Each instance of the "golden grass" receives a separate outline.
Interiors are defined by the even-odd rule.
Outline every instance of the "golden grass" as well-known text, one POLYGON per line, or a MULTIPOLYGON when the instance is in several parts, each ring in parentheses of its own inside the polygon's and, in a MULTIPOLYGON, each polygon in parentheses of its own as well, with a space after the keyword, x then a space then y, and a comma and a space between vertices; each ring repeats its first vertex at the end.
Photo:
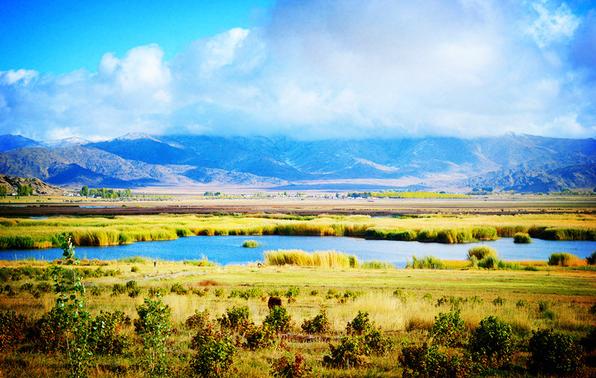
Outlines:
POLYGON ((264 260, 266 265, 282 266, 289 265, 309 267, 338 268, 353 268, 358 266, 358 262, 357 257, 340 252, 334 251, 318 251, 311 253, 301 250, 278 250, 274 251, 266 251, 264 254, 264 260))

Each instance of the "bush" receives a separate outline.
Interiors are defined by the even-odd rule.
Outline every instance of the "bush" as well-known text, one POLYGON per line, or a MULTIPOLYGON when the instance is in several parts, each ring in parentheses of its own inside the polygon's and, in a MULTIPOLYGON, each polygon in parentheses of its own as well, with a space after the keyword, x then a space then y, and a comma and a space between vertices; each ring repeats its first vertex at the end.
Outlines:
POLYGON ((192 371, 199 376, 204 377, 219 377, 229 369, 233 361, 233 357, 236 352, 236 348, 232 337, 221 332, 216 332, 214 326, 210 321, 197 331, 191 342, 191 348, 197 352, 193 357, 190 364, 192 371))
POLYGON ((493 248, 486 246, 475 246, 477 247, 473 247, 468 250, 468 259, 470 259, 474 257, 479 261, 480 261, 487 257, 491 256, 495 258, 496 260, 497 256, 497 252, 493 248))
POLYGON ((460 377, 466 375, 465 368, 461 358, 457 356, 451 356, 440 351, 438 345, 428 345, 426 343, 420 346, 408 346, 403 348, 398 362, 403 366, 403 377, 460 377))
POLYGON ((16 312, 11 310, 8 311, 4 310, 0 312, 0 351, 6 351, 15 347, 26 339, 26 333, 29 323, 28 319, 21 315, 16 314, 16 312))
POLYGON ((135 332, 141 337, 143 345, 144 351, 143 365, 151 376, 156 375, 163 375, 167 373, 168 364, 167 363, 166 342, 171 330, 170 317, 171 311, 170 307, 166 305, 158 298, 154 300, 146 298, 143 305, 137 306, 137 311, 139 318, 134 321, 135 332))
POLYGON ((464 322, 461 318, 459 310, 453 310, 448 313, 440 313, 435 318, 435 322, 430 332, 434 342, 441 345, 450 346, 459 346, 461 345, 465 335, 465 326, 464 322))
POLYGON ((132 266, 131 268, 131 272, 135 273, 138 272, 139 272, 139 267, 137 266, 132 266))
POLYGON ((536 373, 552 375, 568 374, 576 372, 582 364, 582 358, 583 356, 582 349, 571 336, 555 332, 551 330, 541 330, 534 333, 529 342, 529 352, 531 353, 529 363, 530 370, 536 373))
POLYGON ((117 311, 113 313, 101 311, 98 316, 91 320, 89 335, 89 342, 93 352, 102 355, 119 355, 123 353, 130 344, 128 337, 121 333, 124 324, 130 321, 126 315, 121 311, 117 311))
POLYGON ((312 319, 306 319, 301 326, 303 331, 309 334, 322 334, 328 332, 330 329, 330 324, 325 310, 321 310, 321 312, 312 319))
POLYGON ((555 253, 551 254, 548 261, 548 265, 555 266, 560 266, 564 267, 585 265, 585 262, 577 256, 569 253, 561 252, 563 253, 555 253))
POLYGON ((478 267, 486 269, 496 269, 500 266, 500 262, 497 257, 489 255, 477 262, 478 267))
POLYGON ((533 241, 532 240, 529 234, 521 232, 519 232, 514 234, 513 239, 514 243, 523 244, 530 243, 533 241))
POLYGON ((283 356, 273 362, 271 372, 272 376, 276 377, 285 378, 298 378, 307 376, 311 374, 311 369, 305 366, 304 362, 305 360, 302 354, 298 353, 293 358, 290 356, 283 356))
POLYGON ((510 325, 501 321, 493 316, 489 316, 481 320, 479 327, 474 330, 468 345, 468 349, 473 359, 481 363, 485 366, 500 367, 510 362, 513 351, 512 329, 510 325))
POLYGON ((366 312, 359 311, 355 317, 352 321, 347 323, 346 330, 349 335, 361 335, 365 333, 372 327, 372 323, 369 318, 369 314, 366 312))
POLYGON ((217 319, 218 322, 222 328, 227 328, 236 332, 243 333, 251 323, 249 319, 250 317, 250 313, 248 307, 244 306, 235 307, 226 309, 226 313, 217 319))
POLYGON ((179 283, 175 283, 171 286, 170 291, 172 293, 174 293, 178 295, 185 295, 188 293, 188 289, 187 289, 182 285, 179 283))
POLYGON ((590 256, 586 257, 586 260, 587 264, 591 265, 595 265, 596 263, 596 251, 594 251, 590 256))
POLYGON ((341 338, 340 343, 337 345, 329 344, 330 354, 325 356, 323 360, 324 365, 336 368, 342 368, 347 369, 355 367, 359 367, 367 364, 368 360, 365 343, 362 337, 358 336, 346 336, 341 338))
POLYGON ((205 310, 201 312, 196 312, 188 318, 187 318, 185 322, 185 326, 190 329, 201 329, 205 327, 206 325, 210 323, 209 314, 208 310, 205 310))
POLYGON ((277 333, 286 333, 290 331, 291 327, 291 318, 287 311, 285 307, 275 306, 270 309, 270 313, 266 317, 263 322, 263 325, 269 327, 277 333))
POLYGON ((276 338, 276 332, 267 325, 263 325, 256 327, 252 324, 246 331, 244 335, 245 339, 245 347, 252 350, 269 347, 275 344, 276 338))
POLYGON ((352 321, 347 323, 346 330, 347 334, 353 336, 362 336, 361 342, 363 343, 364 349, 363 353, 367 355, 372 353, 377 354, 384 354, 391 348, 392 344, 390 340, 384 337, 381 332, 369 318, 369 313, 359 311, 358 313, 352 321))
POLYGON ((120 284, 117 283, 112 286, 112 296, 116 296, 118 295, 125 294, 127 291, 126 286, 121 284, 120 284))
POLYGON ((242 245, 242 247, 247 248, 257 248, 260 244, 255 240, 245 240, 242 245))

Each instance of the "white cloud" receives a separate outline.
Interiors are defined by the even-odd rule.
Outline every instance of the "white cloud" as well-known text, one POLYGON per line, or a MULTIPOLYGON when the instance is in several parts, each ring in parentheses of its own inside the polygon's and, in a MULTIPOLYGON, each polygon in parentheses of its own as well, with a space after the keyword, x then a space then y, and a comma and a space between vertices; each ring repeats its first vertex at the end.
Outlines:
POLYGON ((194 132, 224 134, 284 134, 300 138, 401 136, 406 135, 493 135, 511 131, 557 136, 594 136, 596 127, 591 85, 585 80, 585 64, 582 73, 575 70, 563 41, 572 41, 581 19, 566 5, 540 2, 527 5, 518 1, 440 0, 417 3, 384 0, 305 1, 280 2, 272 12, 270 24, 257 29, 235 28, 215 36, 196 41, 167 62, 158 45, 137 46, 121 57, 106 52, 99 63, 97 73, 78 71, 58 76, 40 75, 33 71, 20 70, 0 72, 0 94, 4 104, 0 109, 0 127, 8 132, 19 130, 31 136, 76 135, 89 138, 112 137, 131 132, 159 133, 174 132, 194 132))

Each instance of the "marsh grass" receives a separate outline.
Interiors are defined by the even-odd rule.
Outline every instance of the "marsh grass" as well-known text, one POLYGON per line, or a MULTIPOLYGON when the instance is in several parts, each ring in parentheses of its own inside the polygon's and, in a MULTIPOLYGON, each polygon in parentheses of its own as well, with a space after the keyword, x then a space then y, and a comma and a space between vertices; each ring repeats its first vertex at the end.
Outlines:
POLYGON ((245 240, 242 245, 242 247, 247 248, 257 248, 260 244, 255 240, 245 240))
POLYGON ((587 265, 586 259, 582 259, 575 255, 570 253, 562 252, 560 253, 555 253, 551 254, 548 261, 548 265, 555 266, 570 267, 579 266, 583 266, 587 265))
POLYGON ((266 251, 264 254, 264 260, 266 265, 271 265, 280 266, 289 265, 311 267, 338 268, 353 268, 358 267, 358 262, 357 257, 340 252, 334 251, 318 251, 311 253, 301 250, 278 250, 276 251, 266 251))

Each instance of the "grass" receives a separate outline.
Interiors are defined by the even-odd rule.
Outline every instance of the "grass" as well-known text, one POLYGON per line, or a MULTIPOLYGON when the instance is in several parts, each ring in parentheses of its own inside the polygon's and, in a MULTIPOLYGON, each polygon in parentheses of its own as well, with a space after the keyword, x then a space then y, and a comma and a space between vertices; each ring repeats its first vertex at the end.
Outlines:
POLYGON ((575 255, 568 253, 563 252, 561 253, 555 253, 551 254, 548 261, 548 265, 555 266, 569 267, 578 266, 583 266, 587 265, 586 259, 582 259, 575 255))
POLYGON ((245 240, 242 245, 242 247, 247 248, 257 248, 260 244, 255 240, 245 240))
POLYGON ((0 218, 0 249, 21 248, 47 248, 56 244, 55 238, 59 231, 71 232, 77 245, 101 246, 133 243, 137 241, 169 240, 192 235, 295 235, 318 236, 345 236, 380 239, 449 243, 464 243, 482 240, 493 240, 499 237, 511 237, 518 232, 525 232, 534 238, 554 240, 594 240, 596 236, 596 216, 591 214, 493 215, 440 215, 409 217, 372 217, 364 215, 340 216, 323 215, 307 217, 247 215, 243 216, 177 215, 165 215, 96 217, 51 217, 47 219, 0 218))
MULTIPOLYGON (((268 313, 266 298, 270 292, 284 293, 291 289, 298 293, 289 304, 284 298, 284 304, 293 322, 292 330, 283 336, 282 345, 254 351, 242 350, 234 358, 234 375, 264 377, 269 375, 271 361, 287 353, 301 353, 316 376, 401 376, 401 367, 396 363, 402 342, 421 343, 439 313, 449 311, 452 306, 458 306, 467 329, 474 329, 485 316, 494 315, 511 325, 520 340, 527 339, 535 329, 553 328, 580 337, 586 336, 596 317, 590 310, 596 296, 596 274, 591 271, 573 271, 553 266, 547 271, 464 270, 386 269, 340 268, 333 270, 291 265, 279 266, 199 266, 163 261, 155 268, 150 260, 132 259, 128 261, 107 261, 105 268, 122 272, 116 276, 91 276, 84 279, 84 285, 102 288, 98 296, 87 296, 86 301, 93 314, 97 315, 101 311, 122 311, 133 320, 137 318, 136 308, 151 289, 164 289, 163 301, 172 308, 172 322, 177 331, 170 337, 168 344, 169 363, 175 374, 182 376, 190 354, 188 346, 194 333, 183 325, 184 321, 197 311, 208 309, 212 320, 220 316, 233 306, 247 306, 252 320, 259 325, 268 313), (387 355, 371 357, 370 365, 349 371, 328 368, 322 365, 322 356, 328 353, 328 342, 336 343, 358 311, 369 312, 371 320, 399 345, 387 355), (330 329, 327 333, 313 338, 303 335, 299 325, 306 319, 312 319, 324 308, 328 317, 330 329), (132 280, 136 281, 141 292, 139 297, 131 298, 125 293, 111 296, 113 284, 123 285, 132 280), (540 311, 541 303, 547 303, 549 317, 540 311), (254 291, 257 295, 230 295, 254 291), (138 266, 138 272, 131 272, 131 266, 138 266)), ((24 348, 18 352, 0 351, 0 369, 8 376, 67 376, 61 353, 39 354, 24 348)), ((11 309, 35 320, 54 305, 54 293, 43 293, 37 298, 21 288, 27 282, 36 285, 41 282, 24 275, 14 281, 6 281, 18 292, 13 296, 0 292, 0 309, 11 309)), ((93 377, 118 375, 128 377, 137 377, 143 374, 134 368, 139 344, 133 337, 132 354, 122 357, 100 357, 89 373, 93 377)), ((40 261, 27 262, 0 262, 2 267, 14 269, 47 268, 50 264, 40 261)), ((525 357, 522 352, 513 361, 516 366, 523 366, 525 357)), ((129 335, 133 335, 132 324, 123 330, 129 335)))
POLYGON ((529 234, 527 233, 522 232, 518 232, 514 234, 513 239, 514 243, 521 244, 527 244, 532 242, 532 240, 529 234))
POLYGON ((309 253, 302 250, 278 250, 276 251, 266 251, 264 255, 264 260, 266 265, 279 266, 291 265, 295 266, 310 267, 339 268, 354 268, 358 266, 358 262, 357 257, 336 251, 320 251, 309 253))
POLYGON ((412 262, 408 262, 406 266, 407 268, 418 269, 444 269, 445 265, 442 260, 433 256, 427 256, 420 258, 413 256, 412 258, 412 262))

